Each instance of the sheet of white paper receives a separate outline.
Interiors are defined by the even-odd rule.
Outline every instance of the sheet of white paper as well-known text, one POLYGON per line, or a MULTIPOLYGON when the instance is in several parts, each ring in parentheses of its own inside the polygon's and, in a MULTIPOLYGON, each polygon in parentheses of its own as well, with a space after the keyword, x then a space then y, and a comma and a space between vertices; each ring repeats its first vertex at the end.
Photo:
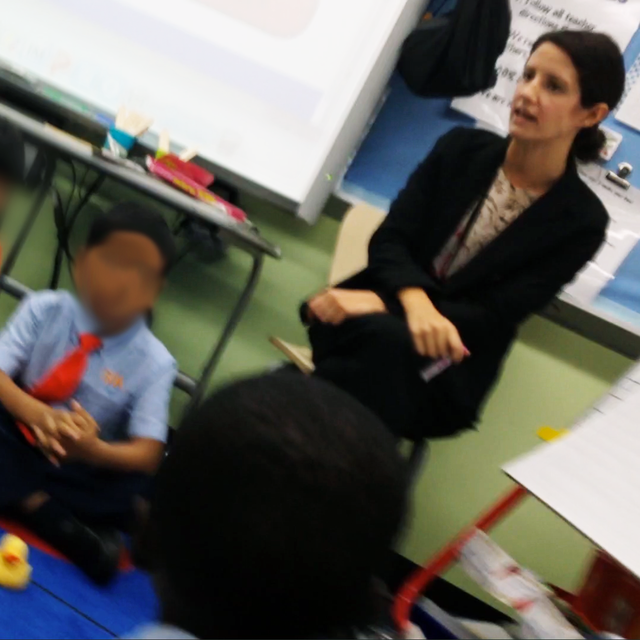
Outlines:
POLYGON ((565 292, 571 295, 582 303, 591 303, 615 276, 615 274, 622 263, 637 244, 640 239, 640 231, 634 232, 625 230, 617 231, 613 223, 607 234, 607 240, 595 258, 581 271, 573 282, 565 288, 565 292))
POLYGON ((616 115, 617 120, 635 129, 640 130, 640 83, 637 81, 624 100, 616 115))
POLYGON ((640 24, 640 2, 636 0, 621 1, 617 0, 510 0, 512 11, 511 33, 506 50, 497 62, 498 82, 494 88, 471 97, 453 100, 452 106, 458 110, 504 131, 508 130, 511 101, 518 81, 530 52, 531 46, 539 36, 548 31, 570 28, 602 31, 612 36, 624 51, 640 24))
POLYGON ((611 220, 607 233, 607 240, 593 260, 577 275, 573 282, 566 287, 564 291, 580 302, 587 304, 591 303, 614 277, 621 265, 640 240, 640 191, 634 188, 626 191, 606 180, 607 171, 596 165, 591 165, 581 170, 582 178, 600 198, 608 210, 611 220))
POLYGON ((543 446, 504 467, 505 472, 588 538, 640 578, 640 545, 637 540, 640 529, 640 364, 636 364, 584 418, 580 420, 568 435, 552 443, 543 446))

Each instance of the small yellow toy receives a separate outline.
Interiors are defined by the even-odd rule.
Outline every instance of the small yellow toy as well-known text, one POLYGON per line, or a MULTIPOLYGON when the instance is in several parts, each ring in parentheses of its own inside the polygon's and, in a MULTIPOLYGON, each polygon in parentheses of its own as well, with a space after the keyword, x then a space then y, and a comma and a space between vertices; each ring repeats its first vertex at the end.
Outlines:
POLYGON ((0 586, 12 590, 25 590, 31 580, 32 568, 28 563, 29 550, 27 544, 22 540, 16 536, 7 533, 0 541, 0 586))
POLYGON ((542 440, 546 442, 551 442, 560 438, 569 433, 569 430, 565 429, 555 429, 549 426, 545 426, 540 428, 537 433, 538 437, 542 440))

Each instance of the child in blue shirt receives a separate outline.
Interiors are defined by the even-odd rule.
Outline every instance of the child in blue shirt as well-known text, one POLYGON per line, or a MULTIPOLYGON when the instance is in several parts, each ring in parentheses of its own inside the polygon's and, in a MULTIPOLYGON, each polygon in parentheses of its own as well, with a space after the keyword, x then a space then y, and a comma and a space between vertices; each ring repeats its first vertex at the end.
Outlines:
POLYGON ((98 583, 106 583, 116 572, 121 543, 113 527, 123 527, 132 514, 134 497, 142 491, 145 479, 154 474, 163 454, 168 431, 167 423, 170 395, 176 372, 176 362, 145 324, 145 314, 152 309, 175 255, 174 238, 161 215, 132 204, 123 204, 93 222, 86 245, 75 260, 74 277, 79 299, 64 291, 48 291, 32 294, 22 303, 0 336, 0 508, 21 519, 28 527, 67 556, 98 583), (81 380, 71 398, 48 404, 28 393, 77 349, 82 335, 96 338, 100 346, 88 355, 81 380), (30 443, 17 424, 33 433, 38 447, 30 443))

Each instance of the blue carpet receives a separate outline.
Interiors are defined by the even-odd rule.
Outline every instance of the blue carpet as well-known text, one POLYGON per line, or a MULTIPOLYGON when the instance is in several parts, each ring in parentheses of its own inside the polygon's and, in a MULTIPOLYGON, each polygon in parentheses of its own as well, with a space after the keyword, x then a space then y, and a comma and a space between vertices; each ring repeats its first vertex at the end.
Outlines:
POLYGON ((25 592, 11 592, 4 590, 0 590, 0 609, 2 616, 0 623, 0 638, 7 639, 37 638, 60 639, 67 638, 71 640, 86 638, 102 639, 113 638, 112 634, 96 625, 51 595, 32 584, 25 592))
POLYGON ((32 548, 31 557, 34 582, 54 594, 63 601, 115 635, 120 636, 132 631, 135 627, 157 619, 157 603, 150 579, 146 574, 138 570, 122 574, 107 588, 96 587, 76 568, 64 561, 54 558, 43 552, 32 548))
POLYGON ((4 614, 0 623, 0 638, 94 638, 99 639, 117 637, 130 633, 134 629, 157 619, 157 602, 149 576, 138 570, 120 574, 113 584, 106 588, 97 587, 72 565, 31 546, 30 551, 30 562, 33 568, 33 582, 25 592, 15 593, 0 589, 0 611, 4 614))

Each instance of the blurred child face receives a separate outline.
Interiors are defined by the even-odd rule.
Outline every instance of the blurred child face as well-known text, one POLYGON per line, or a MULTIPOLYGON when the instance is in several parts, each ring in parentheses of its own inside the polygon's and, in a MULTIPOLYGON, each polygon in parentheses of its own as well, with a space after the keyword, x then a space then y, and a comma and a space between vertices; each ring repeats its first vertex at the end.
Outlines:
POLYGON ((100 322, 106 332, 117 332, 125 329, 142 315, 152 309, 162 287, 165 264, 164 258, 155 243, 144 235, 135 232, 119 231, 110 234, 102 244, 84 250, 78 255, 74 270, 74 278, 81 299, 100 322))

